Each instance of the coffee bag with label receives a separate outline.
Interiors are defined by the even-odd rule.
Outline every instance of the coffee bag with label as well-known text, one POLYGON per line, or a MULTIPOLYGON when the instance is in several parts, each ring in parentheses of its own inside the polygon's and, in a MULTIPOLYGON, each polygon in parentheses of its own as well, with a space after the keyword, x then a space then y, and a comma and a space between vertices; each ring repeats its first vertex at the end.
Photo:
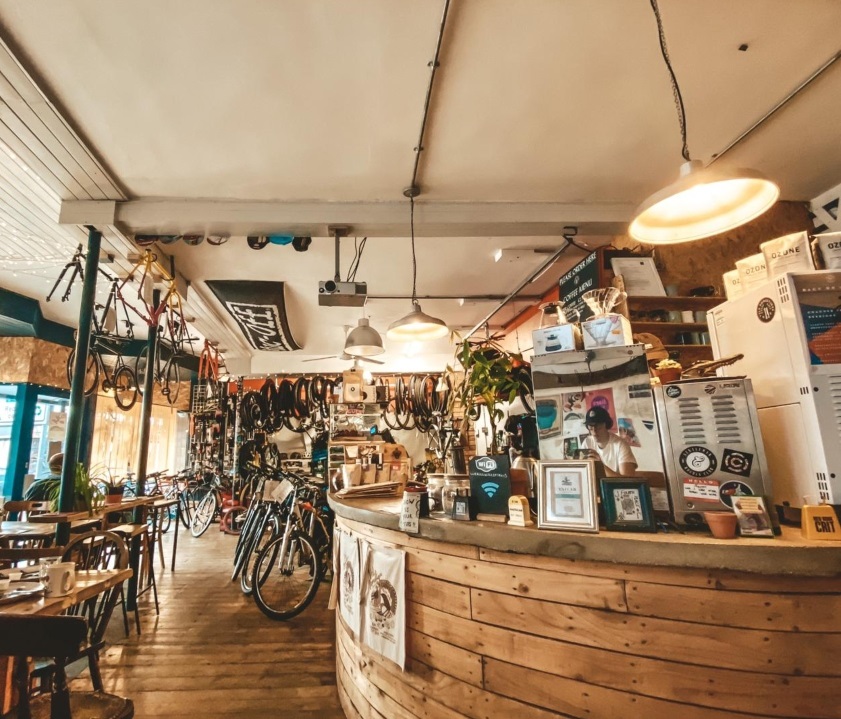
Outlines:
POLYGON ((767 269, 764 254, 760 252, 737 261, 735 262, 739 277, 743 293, 763 284, 768 278, 767 269))
POLYGON ((740 276, 738 270, 732 270, 723 274, 722 278, 724 287, 725 295, 728 301, 735 299, 743 294, 740 276))
POLYGON ((841 232, 819 234, 814 238, 823 261, 823 268, 828 269, 841 269, 841 232))
POLYGON ((814 265, 808 242, 808 235, 806 231, 794 233, 767 241, 760 245, 765 260, 769 279, 779 276, 787 272, 802 271, 810 271, 814 269, 814 265))

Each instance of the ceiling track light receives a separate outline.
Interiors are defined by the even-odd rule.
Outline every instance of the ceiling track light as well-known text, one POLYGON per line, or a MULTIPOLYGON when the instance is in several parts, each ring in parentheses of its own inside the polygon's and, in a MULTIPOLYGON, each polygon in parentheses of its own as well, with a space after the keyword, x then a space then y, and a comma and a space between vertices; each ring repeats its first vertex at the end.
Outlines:
POLYGON ((426 341, 443 338, 449 334, 449 329, 443 320, 429 315, 423 312, 417 298, 417 267, 415 245, 414 214, 414 199, 421 192, 417 186, 413 185, 404 190, 404 195, 410 199, 410 224, 413 286, 412 291, 412 311, 408 314, 390 325, 385 336, 392 340, 407 342, 412 341, 426 341))
POLYGON ((779 198, 779 187, 757 171, 742 169, 711 169, 698 160, 692 160, 688 149, 685 110, 682 95, 668 53, 663 25, 657 0, 649 0, 657 23, 661 53, 670 76, 681 133, 683 162, 678 180, 646 199, 637 209, 629 228, 629 234, 638 241, 649 244, 673 244, 698 240, 725 232, 746 223, 767 211, 779 198))

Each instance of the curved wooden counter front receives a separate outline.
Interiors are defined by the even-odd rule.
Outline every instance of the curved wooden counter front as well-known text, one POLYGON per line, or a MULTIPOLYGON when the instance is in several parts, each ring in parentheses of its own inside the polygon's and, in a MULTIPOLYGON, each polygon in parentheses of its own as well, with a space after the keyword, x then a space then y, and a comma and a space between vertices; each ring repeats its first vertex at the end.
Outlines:
MULTIPOLYGON (((387 512, 370 512, 366 523, 364 504, 332 501, 340 526, 372 543, 400 547, 406 551, 407 667, 405 673, 356 640, 337 614, 337 672, 340 697, 347 716, 354 719, 485 718, 547 719, 551 717, 677 719, 724 719, 728 717, 804 717, 841 718, 841 583, 837 570, 841 551, 838 543, 818 548, 834 576, 773 575, 723 569, 651 566, 652 562, 616 564, 510 552, 422 537, 424 532, 444 533, 447 523, 422 521, 422 536, 415 538, 386 527, 397 520, 387 512)), ((580 541, 581 535, 543 531, 546 554, 558 553, 555 545, 580 541)), ((691 545, 701 538, 658 535, 646 544, 691 545)), ((778 539, 778 547, 753 545, 756 555, 783 549, 792 542, 778 539)), ((497 537, 530 530, 484 526, 497 537)), ((751 547, 751 539, 733 542, 751 547)), ((456 535, 466 528, 451 525, 456 535)))

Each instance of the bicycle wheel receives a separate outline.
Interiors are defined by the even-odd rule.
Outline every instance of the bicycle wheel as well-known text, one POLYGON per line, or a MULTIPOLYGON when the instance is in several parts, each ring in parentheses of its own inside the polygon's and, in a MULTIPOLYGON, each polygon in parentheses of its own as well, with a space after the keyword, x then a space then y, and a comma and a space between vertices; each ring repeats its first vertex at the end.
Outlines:
POLYGON ((115 402, 120 409, 124 411, 130 410, 136 402, 138 396, 137 381, 134 373, 128 366, 122 365, 116 369, 112 378, 112 386, 114 390, 114 396, 115 402))
MULTIPOLYGON (((86 367, 83 387, 84 395, 89 396, 95 392, 99 378, 99 365, 93 352, 89 352, 86 367)), ((68 358, 66 368, 68 383, 72 388, 72 381, 74 372, 75 356, 75 349, 72 349, 68 358)))
POLYGON ((163 372, 163 384, 165 391, 163 393, 166 397, 169 404, 172 405, 176 403, 180 390, 180 371, 179 366, 175 360, 177 358, 173 355, 168 361, 163 372))
POLYGON ((230 581, 234 581, 239 575, 245 563, 245 559, 247 552, 251 551, 255 534, 259 525, 263 522, 267 505, 260 503, 254 503, 249 509, 243 524, 243 528, 238 537, 234 553, 233 570, 230 581))
POLYGON ((165 511, 159 512, 158 521, 158 525, 161 533, 166 533, 170 529, 172 521, 172 517, 170 513, 168 507, 165 511))
POLYGON ((197 505, 193 514, 190 529, 192 536, 197 538, 203 535, 211 524, 217 510, 217 500, 214 492, 208 492, 197 505))
POLYGON ((253 596, 257 605, 266 616, 276 620, 286 620, 298 615, 310 604, 316 593, 320 579, 319 562, 316 549, 307 536, 296 531, 287 536, 283 534, 277 537, 266 545, 255 560, 252 576, 253 596), (284 539, 287 539, 287 547, 283 547, 284 539))
POLYGON ((330 534, 323 517, 319 511, 309 507, 302 508, 304 525, 307 529, 307 533, 318 553, 320 570, 322 577, 326 576, 332 570, 332 543, 330 534))
POLYGON ((260 552, 272 541, 280 535, 280 530, 278 520, 276 516, 272 516, 263 525, 259 535, 253 538, 249 553, 246 555, 244 565, 241 571, 240 578, 240 586, 242 591, 246 596, 250 596, 253 591, 253 574, 255 564, 260 552))

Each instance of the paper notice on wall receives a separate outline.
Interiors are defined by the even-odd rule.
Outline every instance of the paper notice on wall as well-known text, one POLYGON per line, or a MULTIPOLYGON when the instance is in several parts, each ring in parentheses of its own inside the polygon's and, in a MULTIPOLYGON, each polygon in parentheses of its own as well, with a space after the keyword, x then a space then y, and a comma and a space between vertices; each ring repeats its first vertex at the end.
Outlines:
POLYGON ((66 433, 67 420, 68 416, 66 413, 54 411, 50 413, 48 423, 48 441, 57 442, 63 441, 66 433))
POLYGON ((341 533, 340 543, 339 594, 339 606, 342 619, 358 639, 361 635, 362 598, 360 548, 359 540, 353 535, 341 533))
POLYGON ((368 545, 367 551, 364 619, 363 640, 372 649, 404 669, 405 663, 405 551, 368 545))

